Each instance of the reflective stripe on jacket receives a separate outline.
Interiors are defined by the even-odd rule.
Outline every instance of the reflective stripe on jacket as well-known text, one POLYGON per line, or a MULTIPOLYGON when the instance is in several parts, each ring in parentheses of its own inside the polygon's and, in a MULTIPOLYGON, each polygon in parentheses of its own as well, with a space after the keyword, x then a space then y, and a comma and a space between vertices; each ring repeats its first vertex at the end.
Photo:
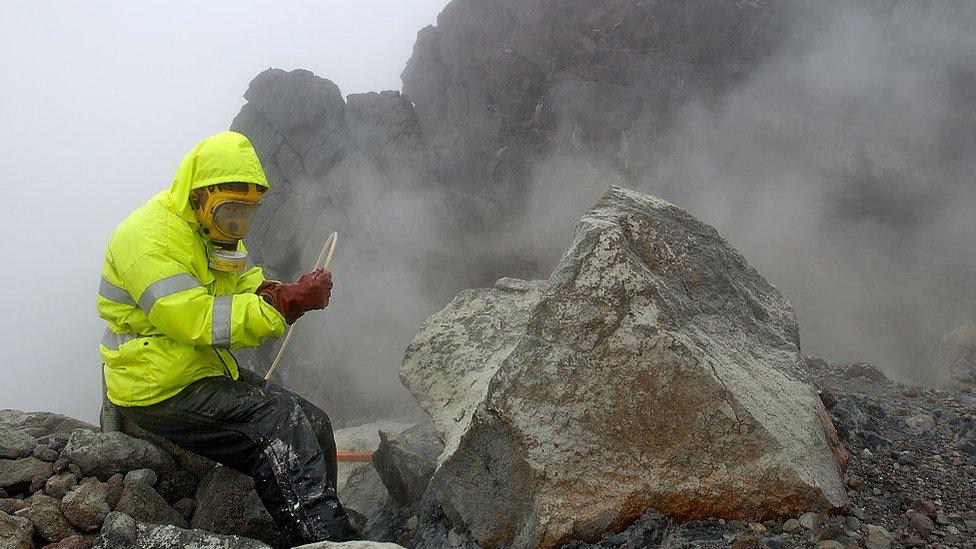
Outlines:
POLYGON ((211 270, 208 265, 208 240, 203 234, 188 201, 191 189, 227 182, 253 182, 267 187, 266 178, 250 142, 241 134, 226 132, 205 139, 184 156, 170 190, 159 193, 131 214, 116 229, 108 244, 97 300, 99 314, 109 325, 100 345, 109 400, 120 406, 145 406, 165 400, 200 378, 223 375, 238 378, 237 364, 229 349, 258 346, 267 337, 281 337, 286 322, 279 312, 253 292, 265 278, 257 266, 243 273, 228 273, 211 270))

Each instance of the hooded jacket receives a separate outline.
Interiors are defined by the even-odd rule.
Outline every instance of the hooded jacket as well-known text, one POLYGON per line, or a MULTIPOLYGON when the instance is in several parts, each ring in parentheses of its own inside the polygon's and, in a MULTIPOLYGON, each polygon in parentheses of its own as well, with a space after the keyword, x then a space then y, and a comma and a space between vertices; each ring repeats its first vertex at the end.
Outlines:
POLYGON ((100 344, 108 399, 119 406, 146 406, 166 400, 197 379, 215 376, 238 378, 238 365, 230 349, 258 346, 267 337, 281 337, 285 327, 285 318, 254 291, 266 279, 258 266, 240 274, 210 270, 208 263, 209 239, 205 237, 188 200, 192 189, 228 182, 250 182, 268 188, 267 180, 253 147, 246 137, 236 132, 224 132, 200 141, 182 160, 169 190, 160 192, 126 218, 113 233, 107 246, 97 302, 99 314, 109 325, 100 344))

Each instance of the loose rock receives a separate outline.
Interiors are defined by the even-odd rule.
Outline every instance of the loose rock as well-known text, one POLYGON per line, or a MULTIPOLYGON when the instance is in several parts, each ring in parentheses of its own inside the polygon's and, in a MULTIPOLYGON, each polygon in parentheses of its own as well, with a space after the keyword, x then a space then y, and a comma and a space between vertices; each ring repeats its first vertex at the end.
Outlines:
POLYGON ((173 459, 149 442, 131 437, 121 432, 100 433, 83 430, 76 430, 72 434, 61 456, 79 467, 85 476, 96 476, 103 480, 115 474, 141 469, 151 469, 158 472, 167 472, 176 468, 173 459))
POLYGON ((78 487, 67 494, 62 501, 61 506, 62 513, 73 525, 86 532, 90 532, 100 528, 111 509, 107 501, 107 486, 94 478, 86 478, 78 487))
POLYGON ((226 467, 216 467, 199 484, 196 495, 196 510, 190 523, 193 528, 223 534, 234 534, 260 540, 277 547, 283 543, 282 535, 255 492, 253 479, 226 467))
POLYGON ((0 512, 0 545, 5 549, 33 549, 33 545, 32 540, 34 532, 34 528, 32 522, 26 518, 13 516, 0 512))
POLYGON ((155 524, 172 525, 182 528, 189 528, 187 522, 180 514, 167 504, 165 500, 149 485, 142 483, 133 483, 123 487, 120 499, 114 510, 127 514, 136 520, 155 524))
POLYGON ((379 432, 381 441, 378 449, 373 455, 373 464, 394 502, 401 506, 409 508, 419 503, 436 468, 436 460, 444 448, 432 425, 420 424, 397 435, 383 431, 379 432))
POLYGON ((68 492, 72 488, 78 485, 78 478, 72 473, 51 476, 46 482, 45 487, 45 492, 49 495, 57 499, 62 499, 68 492))
POLYGON ((14 460, 0 459, 0 488, 12 494, 22 493, 40 481, 42 487, 53 472, 53 466, 32 456, 14 460))
POLYGON ((369 519, 378 514, 391 500, 389 493, 383 481, 372 464, 367 464, 354 470, 338 494, 339 499, 350 518, 352 525, 359 530, 363 528, 369 519))
POLYGON ((138 470, 134 470, 127 473, 124 478, 124 484, 127 485, 134 483, 142 483, 153 487, 157 482, 157 475, 152 469, 139 469, 138 470))
POLYGON ((33 523, 36 533, 50 543, 56 543, 67 537, 74 535, 78 533, 60 511, 60 502, 52 497, 41 494, 36 494, 27 499, 27 507, 16 512, 16 516, 25 517, 33 523))

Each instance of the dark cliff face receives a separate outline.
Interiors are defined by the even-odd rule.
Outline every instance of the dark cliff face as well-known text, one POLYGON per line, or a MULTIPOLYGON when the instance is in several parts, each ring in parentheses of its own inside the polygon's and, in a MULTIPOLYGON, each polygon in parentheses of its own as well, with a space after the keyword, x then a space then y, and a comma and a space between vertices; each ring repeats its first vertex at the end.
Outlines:
POLYGON ((251 137, 275 186, 253 230, 251 252, 276 275, 288 279, 311 266, 328 231, 343 233, 335 268, 338 289, 322 333, 297 337, 292 374, 313 393, 334 395, 356 414, 403 395, 391 380, 417 324, 462 288, 486 285, 500 276, 545 277, 567 243, 578 215, 612 183, 654 194, 684 206, 717 228, 791 298, 799 316, 806 350, 842 359, 870 360, 895 371, 924 379, 929 344, 971 314, 973 252, 967 242, 976 222, 966 208, 976 197, 971 184, 976 147, 976 62, 971 56, 976 9, 971 2, 756 0, 613 0, 454 0, 441 12, 436 26, 422 29, 403 75, 403 91, 351 95, 344 101, 335 84, 304 71, 267 70, 252 82, 233 128, 251 137))

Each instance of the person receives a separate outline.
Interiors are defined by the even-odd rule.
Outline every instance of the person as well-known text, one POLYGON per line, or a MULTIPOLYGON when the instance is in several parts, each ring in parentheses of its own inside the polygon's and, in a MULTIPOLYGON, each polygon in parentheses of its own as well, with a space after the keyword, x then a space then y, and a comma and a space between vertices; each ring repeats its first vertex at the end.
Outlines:
POLYGON ((109 324, 100 345, 106 395, 125 419, 184 448, 252 476, 260 498, 284 534, 293 544, 356 539, 336 492, 337 460, 333 430, 327 414, 306 400, 240 367, 231 350, 259 345, 264 339, 281 337, 285 328, 308 311, 327 307, 333 285, 330 272, 317 270, 304 274, 293 285, 266 280, 260 267, 244 270, 248 258, 243 238, 269 184, 249 139, 236 132, 224 132, 204 139, 183 158, 170 188, 158 194, 127 217, 113 232, 107 247, 97 301, 99 315, 109 324))

